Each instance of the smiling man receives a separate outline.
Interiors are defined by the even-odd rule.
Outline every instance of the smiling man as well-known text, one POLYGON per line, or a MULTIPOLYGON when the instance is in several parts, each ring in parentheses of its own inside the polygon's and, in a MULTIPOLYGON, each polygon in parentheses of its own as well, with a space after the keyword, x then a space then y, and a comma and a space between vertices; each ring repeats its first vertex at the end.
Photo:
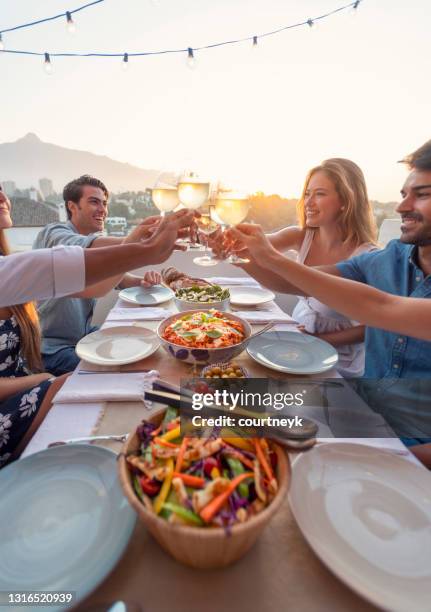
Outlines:
MULTIPOLYGON (((73 370, 80 361, 75 352, 75 345, 83 337, 96 329, 91 323, 97 296, 101 297, 118 285, 122 288, 141 285, 147 286, 161 281, 159 274, 149 270, 143 277, 127 274, 122 277, 118 276, 86 290, 81 297, 54 298, 40 303, 38 307, 43 337, 42 346, 42 355, 46 370, 57 376, 73 370)), ((107 237, 100 234, 104 229, 105 219, 108 212, 108 191, 105 185, 95 177, 85 175, 68 183, 62 191, 68 217, 67 223, 53 223, 46 226, 37 236, 33 246, 34 249, 49 248, 59 245, 75 245, 85 248, 105 247, 139 241, 147 225, 138 226, 127 238, 107 237)), ((148 223, 156 220, 152 217, 148 223)))
MULTIPOLYGON (((396 210, 401 216, 401 237, 388 243, 385 249, 361 254, 333 265, 318 267, 323 272, 364 283, 391 294, 408 297, 431 298, 431 141, 429 141, 402 161, 411 169, 401 190, 401 201, 396 210)), ((367 326, 365 337, 366 356, 364 378, 361 383, 361 388, 368 403, 385 417, 398 435, 411 445, 426 441, 431 443, 431 342, 367 326)), ((288 260, 270 244, 263 234, 257 237, 252 225, 242 224, 227 237, 227 246, 236 244, 238 249, 246 248, 251 263, 240 266, 264 285, 281 292, 305 295, 290 281, 289 274, 291 270, 288 260)))

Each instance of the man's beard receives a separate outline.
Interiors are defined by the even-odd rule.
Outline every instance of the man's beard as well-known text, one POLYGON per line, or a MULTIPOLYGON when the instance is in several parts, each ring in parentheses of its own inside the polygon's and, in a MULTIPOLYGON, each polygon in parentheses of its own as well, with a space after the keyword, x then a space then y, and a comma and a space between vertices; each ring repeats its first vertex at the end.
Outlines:
MULTIPOLYGON (((421 230, 416 230, 407 228, 401 231, 400 241, 407 244, 412 244, 418 246, 427 246, 431 245, 431 224, 425 223, 421 230)), ((416 213, 413 213, 402 216, 402 222, 406 219, 413 219, 419 223, 424 223, 423 216, 416 213)))

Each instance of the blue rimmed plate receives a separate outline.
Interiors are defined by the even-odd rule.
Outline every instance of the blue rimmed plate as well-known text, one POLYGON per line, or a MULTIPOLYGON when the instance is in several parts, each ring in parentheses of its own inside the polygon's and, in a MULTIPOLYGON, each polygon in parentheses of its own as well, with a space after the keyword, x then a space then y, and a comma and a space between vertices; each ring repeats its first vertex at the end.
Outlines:
POLYGON ((139 287, 133 287, 121 290, 118 297, 125 301, 136 305, 145 306, 154 306, 163 303, 173 298, 174 294, 172 290, 161 285, 155 285, 147 288, 139 287))
POLYGON ((274 330, 253 338, 248 345, 247 352, 257 362, 271 369, 285 373, 303 375, 323 373, 333 368, 338 363, 338 354, 335 348, 326 342, 307 334, 284 330, 274 330))
MULTIPOLYGON (((2 492, 0 508, 0 522, 2 533, 0 564, 0 591, 58 591, 75 593, 74 604, 92 592, 117 563, 126 547, 136 522, 136 516, 123 494, 117 477, 116 454, 104 448, 79 444, 50 448, 13 463, 0 471, 0 488, 2 492)), ((61 610, 71 606, 58 604, 49 606, 29 606, 25 610, 61 610)))

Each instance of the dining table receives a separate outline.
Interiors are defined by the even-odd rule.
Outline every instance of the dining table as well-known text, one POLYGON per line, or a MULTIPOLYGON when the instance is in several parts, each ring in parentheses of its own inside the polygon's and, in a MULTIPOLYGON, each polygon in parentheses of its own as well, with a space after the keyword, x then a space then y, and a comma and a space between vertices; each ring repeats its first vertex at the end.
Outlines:
MULTIPOLYGON (((299 529, 286 498, 280 510, 273 518, 249 553, 233 565, 221 569, 201 570, 183 565, 172 559, 154 540, 142 523, 138 521, 125 551, 117 565, 87 598, 76 606, 76 610, 109 609, 109 604, 119 600, 137 603, 143 612, 231 612, 256 610, 260 612, 313 611, 350 612, 376 609, 337 578, 314 553, 299 529)), ((92 400, 87 402, 55 404, 23 455, 27 456, 44 448, 51 442, 91 434, 103 435, 120 434, 133 431, 141 420, 159 410, 161 405, 134 401, 102 402, 92 400)), ((127 376, 133 371, 157 370, 161 379, 177 384, 191 375, 191 366, 173 359, 160 346, 152 355, 136 363, 112 368, 114 376, 127 376)), ((141 325, 155 331, 159 321, 133 319, 135 306, 119 300, 109 314, 104 325, 141 325), (127 308, 131 313, 127 319, 127 308)), ((245 351, 234 361, 246 369, 251 377, 289 379, 290 375, 268 369, 255 361, 245 351)), ((106 368, 80 362, 76 372, 92 370, 105 372, 106 368)), ((118 453, 122 444, 112 440, 99 443, 118 453)), ((393 438, 385 442, 395 450, 405 449, 398 439, 393 438)), ((325 379, 340 381, 337 370, 325 373, 325 379)), ((279 323, 292 331, 296 327, 292 320, 279 323)), ((161 305, 171 313, 174 309, 172 302, 161 305)), ((300 455, 293 451, 289 456, 292 464, 300 455)), ((280 310, 276 305, 270 305, 274 313, 280 310)), ((86 375, 80 378, 85 386, 86 375)), ((252 329, 259 329, 259 325, 252 325, 252 329)), ((412 455, 406 459, 415 461, 412 455)))

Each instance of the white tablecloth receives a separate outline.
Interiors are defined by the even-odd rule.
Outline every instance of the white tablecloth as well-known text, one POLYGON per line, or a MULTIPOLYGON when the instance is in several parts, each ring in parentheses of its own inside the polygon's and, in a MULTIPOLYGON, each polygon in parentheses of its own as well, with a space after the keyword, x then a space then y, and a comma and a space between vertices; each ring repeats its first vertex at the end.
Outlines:
MULTIPOLYGON (((55 403, 22 455, 24 457, 44 449, 49 443, 70 438, 85 437, 94 433, 100 420, 103 415, 105 404, 85 402, 83 403, 64 404, 55 403)), ((131 309, 131 316, 134 308, 138 311, 144 310, 131 304, 118 300, 108 317, 104 325, 108 327, 119 324, 124 325, 133 325, 132 315, 128 320, 127 310, 131 309), (117 314, 112 318, 111 313, 114 311, 122 316, 117 314)), ((348 441, 395 450, 395 451, 405 453, 407 449, 398 438, 343 438, 338 441, 348 441)), ((337 441, 331 434, 327 424, 322 422, 320 429, 320 435, 325 442, 337 441)), ((260 308, 270 312, 279 313, 283 312, 276 303, 272 302, 260 308)), ((276 328, 283 329, 296 330, 296 326, 288 323, 279 323, 276 328)), ((238 278, 217 279, 220 283, 235 285, 238 278)), ((408 450, 406 457, 415 462, 418 462, 408 450)), ((163 308, 172 309, 172 305, 162 305, 163 308)), ((244 279, 240 279, 238 284, 243 284, 244 279)), ((82 376, 83 382, 85 385, 85 376, 82 376)), ((82 361, 77 369, 81 368, 82 361)), ((122 376, 118 372, 116 376, 122 376)))

